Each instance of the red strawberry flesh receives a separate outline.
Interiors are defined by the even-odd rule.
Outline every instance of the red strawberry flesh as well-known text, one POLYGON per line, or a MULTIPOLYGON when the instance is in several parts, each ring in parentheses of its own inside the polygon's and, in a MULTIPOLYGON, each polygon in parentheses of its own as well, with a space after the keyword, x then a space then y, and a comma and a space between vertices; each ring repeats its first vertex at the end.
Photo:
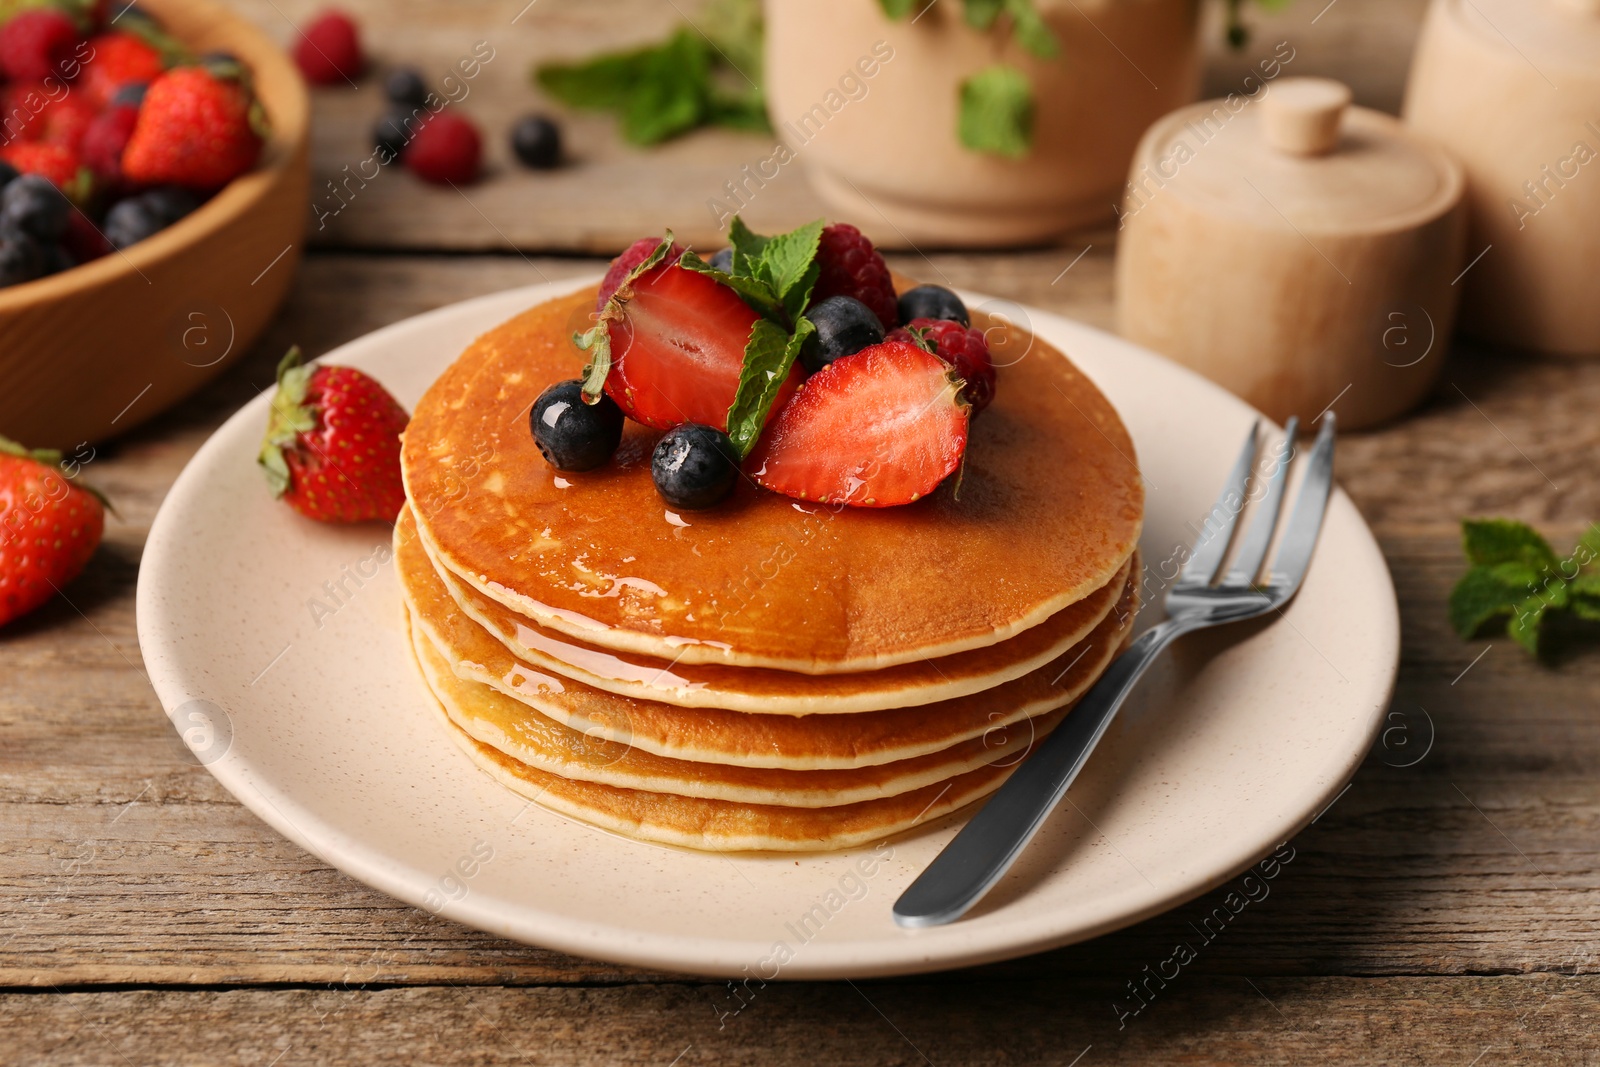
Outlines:
MULTIPOLYGON (((746 341, 758 316, 733 290, 704 275, 668 263, 657 266, 634 281, 630 295, 622 305, 622 317, 609 323, 612 363, 605 390, 631 418, 651 426, 665 430, 688 421, 726 430, 727 412, 737 392, 746 341)), ((801 381, 801 371, 794 366, 774 406, 775 411, 801 381)))
POLYGON ((974 416, 985 409, 993 400, 996 386, 996 375, 984 332, 950 320, 919 318, 891 332, 887 338, 913 343, 913 334, 919 335, 924 343, 932 346, 934 352, 951 365, 966 384, 961 393, 972 406, 974 416))
POLYGON ((746 464, 755 480, 766 488, 799 499, 867 507, 887 507, 910 503, 930 493, 959 466, 968 438, 969 408, 958 396, 958 380, 942 360, 911 343, 889 340, 837 360, 810 377, 792 400, 779 411, 746 464))

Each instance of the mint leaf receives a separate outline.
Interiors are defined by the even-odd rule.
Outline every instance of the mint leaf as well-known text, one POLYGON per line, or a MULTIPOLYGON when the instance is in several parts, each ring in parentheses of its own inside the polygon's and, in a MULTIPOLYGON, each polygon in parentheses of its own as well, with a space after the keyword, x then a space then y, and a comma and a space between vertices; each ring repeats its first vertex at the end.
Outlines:
POLYGON ((991 28, 1005 6, 1005 0, 964 0, 964 18, 968 25, 980 31, 986 31, 991 28))
POLYGON ((1586 569, 1600 561, 1600 522, 1590 526, 1580 538, 1574 551, 1573 558, 1581 570, 1586 569))
POLYGON ((1015 159, 1025 157, 1031 149, 1034 112, 1031 86, 1022 71, 1006 64, 994 64, 960 84, 958 134, 961 144, 971 150, 1015 159))
POLYGON ((758 320, 752 327, 747 343, 739 383, 727 417, 728 434, 741 459, 747 457, 758 441, 773 403, 805 341, 815 329, 810 320, 800 317, 793 335, 769 319, 758 320))
POLYGON ((734 251, 733 262, 735 276, 754 277, 754 264, 759 261, 768 238, 754 233, 744 224, 741 217, 735 215, 730 224, 728 236, 730 245, 734 251))
POLYGON ((1463 546, 1468 559, 1475 564, 1492 564, 1506 562, 1523 562, 1540 571, 1555 567, 1557 562, 1554 552, 1542 536, 1525 523, 1503 519, 1462 520, 1463 546))
POLYGON ((632 283, 643 274, 661 263, 669 253, 673 244, 673 233, 669 229, 657 247, 627 275, 607 301, 595 325, 588 330, 574 333, 572 340, 578 349, 589 353, 590 358, 583 372, 582 392, 585 403, 592 405, 599 402, 612 365, 612 357, 609 330, 610 323, 622 317, 624 304, 632 297, 632 283))
POLYGON ((886 16, 892 20, 902 19, 909 15, 918 0, 879 0, 880 5, 886 16))
POLYGON ((1018 44, 1039 59, 1052 59, 1059 55, 1060 48, 1058 38, 1039 15, 1031 0, 1004 0, 1005 10, 1011 15, 1013 22, 1013 35, 1018 44))
POLYGON ((1486 566, 1476 566, 1469 570, 1458 582, 1452 591, 1449 601, 1449 616, 1452 627, 1463 640, 1479 636, 1491 628, 1491 623, 1503 625, 1518 604, 1526 598, 1526 589, 1510 586, 1486 566))
POLYGON ((1541 625, 1549 606, 1545 601, 1535 597, 1519 603, 1514 610, 1507 628, 1509 635, 1533 655, 1538 656, 1541 625))
POLYGON ((819 219, 794 230, 768 239, 762 249, 758 272, 764 276, 778 296, 790 320, 797 321, 809 300, 811 290, 821 270, 816 260, 824 220, 819 219))
POLYGON ((754 310, 768 318, 779 319, 784 315, 784 305, 779 296, 765 280, 745 275, 729 275, 713 267, 691 251, 683 254, 679 261, 679 266, 705 275, 733 289, 754 310))

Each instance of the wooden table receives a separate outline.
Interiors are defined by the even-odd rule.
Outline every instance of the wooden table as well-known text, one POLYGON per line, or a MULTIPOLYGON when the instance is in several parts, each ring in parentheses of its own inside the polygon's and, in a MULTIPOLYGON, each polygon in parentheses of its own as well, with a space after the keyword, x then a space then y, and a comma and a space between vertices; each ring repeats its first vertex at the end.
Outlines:
MULTIPOLYGON (((1346 793, 1300 836, 1268 899, 1251 907, 1121 1029, 1113 1005, 1220 901, 1220 892, 1098 941, 978 970, 895 981, 774 985, 719 1029, 723 984, 579 959, 499 940, 402 905, 340 874, 278 837, 234 801, 180 744, 143 675, 135 632, 133 587, 151 517, 180 468, 221 420, 269 383, 275 358, 293 341, 315 353, 406 316, 494 289, 595 271, 600 254, 663 224, 709 241, 705 199, 736 166, 771 150, 765 139, 708 133, 644 154, 616 144, 606 119, 571 120, 574 166, 549 176, 514 171, 500 142, 511 116, 536 104, 526 79, 529 60, 656 36, 677 20, 679 3, 345 1, 363 17, 375 55, 439 72, 482 39, 497 49, 464 106, 494 135, 492 175, 464 195, 421 187, 405 173, 383 173, 318 233, 285 312, 249 356, 200 395, 98 454, 89 473, 119 506, 102 550, 66 595, 0 635, 0 986, 0 1062, 74 1064, 558 1063, 562 1064, 843 1063, 1416 1063, 1595 1062, 1599 1039, 1600 655, 1583 651, 1541 667, 1507 641, 1461 643, 1445 625, 1445 597, 1462 568, 1457 523, 1464 514, 1508 514, 1538 523, 1564 548, 1600 510, 1600 364, 1560 365, 1454 350, 1436 397, 1401 425, 1340 440, 1339 476, 1377 532, 1399 590, 1405 643, 1390 744, 1377 746, 1346 793)), ((1258 32, 1257 42, 1294 41, 1301 71, 1346 77, 1362 102, 1396 108, 1422 0, 1304 0, 1258 32)), ((1110 325, 1112 232, 1095 232, 1039 250, 991 255, 895 253, 896 268, 1110 325)), ((319 91, 315 157, 323 180, 363 155, 378 88, 371 79, 358 90, 319 91)), ((759 229, 820 214, 801 181, 765 189, 749 214, 759 229)), ((310 0, 240 0, 241 9, 283 40, 310 0)), ((1214 54, 1207 87, 1225 92, 1252 58, 1214 54)))

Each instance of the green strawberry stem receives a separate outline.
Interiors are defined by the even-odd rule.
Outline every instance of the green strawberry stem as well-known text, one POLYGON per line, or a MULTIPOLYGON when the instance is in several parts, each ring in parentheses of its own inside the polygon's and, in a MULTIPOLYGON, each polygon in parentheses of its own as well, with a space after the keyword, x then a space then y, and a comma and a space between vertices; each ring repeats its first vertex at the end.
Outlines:
POLYGON ((315 367, 304 363, 301 348, 292 346, 277 367, 277 388, 272 401, 269 419, 258 461, 265 474, 274 498, 280 497, 290 488, 290 473, 284 453, 285 448, 293 445, 299 433, 309 431, 315 427, 316 413, 305 404, 305 396, 315 367))

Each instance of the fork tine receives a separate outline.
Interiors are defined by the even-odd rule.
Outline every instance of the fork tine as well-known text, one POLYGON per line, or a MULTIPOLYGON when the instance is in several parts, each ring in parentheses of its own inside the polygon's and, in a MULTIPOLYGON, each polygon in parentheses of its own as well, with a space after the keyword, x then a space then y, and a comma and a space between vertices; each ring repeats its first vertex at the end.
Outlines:
POLYGON ((1287 423, 1282 450, 1270 475, 1266 492, 1256 513, 1243 535, 1242 543, 1233 563, 1220 583, 1226 587, 1245 587, 1253 583, 1262 566, 1271 542, 1281 508, 1288 469, 1293 458, 1299 420, 1292 416, 1287 423))
POLYGON ((1208 585, 1219 570, 1231 541, 1233 530, 1244 502, 1246 484, 1257 446, 1260 424, 1259 419, 1252 424, 1243 447, 1192 548, 1190 557, 1180 573, 1177 585, 1208 585))
POLYGON ((1326 420, 1318 435, 1307 465, 1306 475, 1271 569, 1269 580, 1275 594, 1290 595, 1297 589, 1304 576, 1317 541, 1333 483, 1335 416, 1330 410, 1322 417, 1326 420))

